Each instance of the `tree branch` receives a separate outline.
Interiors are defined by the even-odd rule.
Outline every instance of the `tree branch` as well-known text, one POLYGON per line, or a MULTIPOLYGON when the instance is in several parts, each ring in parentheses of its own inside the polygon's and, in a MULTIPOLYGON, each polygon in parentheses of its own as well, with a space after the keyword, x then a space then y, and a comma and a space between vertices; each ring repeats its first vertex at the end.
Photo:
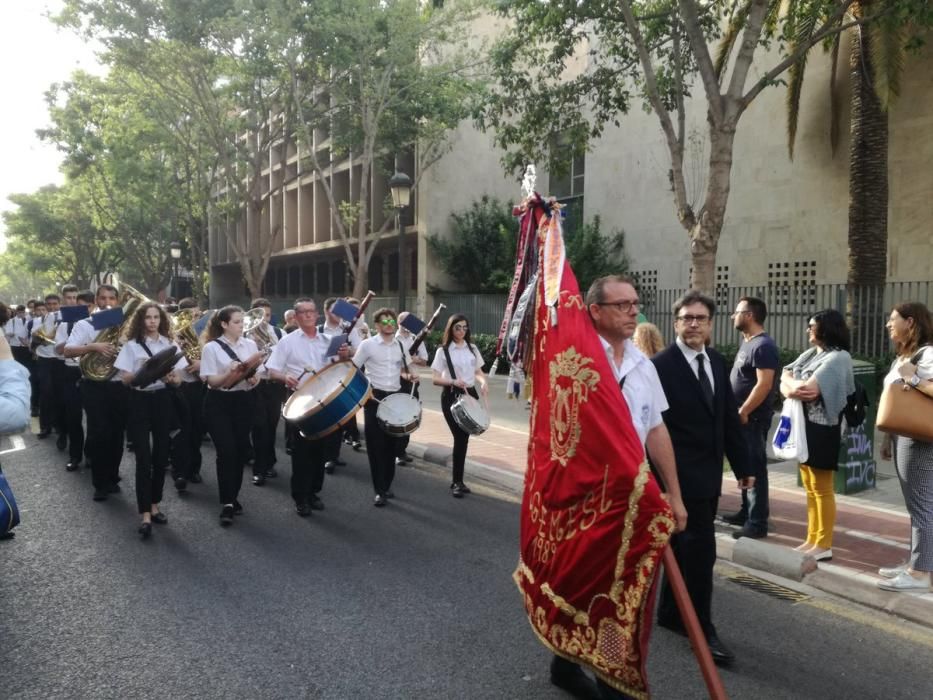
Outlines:
POLYGON ((714 64, 708 48, 707 40, 702 31, 699 19, 695 0, 677 0, 684 26, 706 93, 711 121, 717 127, 723 122, 723 111, 722 98, 714 64))

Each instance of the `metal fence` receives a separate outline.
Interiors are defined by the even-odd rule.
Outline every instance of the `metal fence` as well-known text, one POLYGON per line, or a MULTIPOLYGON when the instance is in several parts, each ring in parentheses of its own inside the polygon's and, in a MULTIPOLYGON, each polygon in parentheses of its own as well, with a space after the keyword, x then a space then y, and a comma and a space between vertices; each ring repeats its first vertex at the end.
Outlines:
MULTIPOLYGON (((713 342, 717 345, 737 344, 739 338, 728 316, 742 296, 753 296, 762 299, 768 307, 767 330, 782 349, 802 351, 807 347, 807 322, 815 312, 832 308, 844 313, 851 328, 859 330, 853 336, 853 352, 868 357, 881 357, 890 350, 884 326, 893 304, 904 301, 921 302, 933 309, 933 281, 919 282, 892 282, 876 287, 848 287, 844 284, 781 284, 718 288, 714 296, 717 304, 717 312, 713 330, 713 342)), ((459 294, 443 293, 434 296, 435 304, 444 303, 449 313, 459 312, 468 315, 473 333, 498 334, 507 299, 506 295, 486 294, 459 294)), ((673 341, 673 317, 671 306, 686 290, 682 289, 640 290, 643 314, 659 327, 667 342, 673 341)))

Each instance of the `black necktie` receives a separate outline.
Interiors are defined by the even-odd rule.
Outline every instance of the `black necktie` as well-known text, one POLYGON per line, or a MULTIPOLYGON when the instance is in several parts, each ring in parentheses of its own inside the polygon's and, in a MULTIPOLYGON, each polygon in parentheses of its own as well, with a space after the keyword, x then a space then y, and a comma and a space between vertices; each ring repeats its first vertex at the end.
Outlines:
POLYGON ((698 368, 698 377, 701 390, 708 407, 712 411, 714 407, 713 400, 714 393, 709 378, 706 373, 704 363, 705 355, 699 353, 696 357, 698 368))

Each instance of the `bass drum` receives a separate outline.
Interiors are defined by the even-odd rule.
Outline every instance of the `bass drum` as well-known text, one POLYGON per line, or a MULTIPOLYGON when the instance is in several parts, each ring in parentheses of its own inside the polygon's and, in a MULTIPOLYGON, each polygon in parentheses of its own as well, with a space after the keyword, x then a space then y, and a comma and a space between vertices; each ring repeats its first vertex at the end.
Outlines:
POLYGON ((422 415, 421 401, 406 393, 396 393, 385 397, 381 402, 376 412, 376 417, 379 425, 383 431, 392 436, 403 436, 410 435, 420 426, 422 415))
POLYGON ((342 361, 328 366, 300 385, 286 402, 282 411, 283 418, 298 429, 302 437, 311 440, 323 437, 337 430, 352 419, 372 394, 370 383, 363 373, 351 361, 342 361))
POLYGON ((461 429, 471 435, 479 435, 485 432, 490 426, 490 419, 488 411, 478 400, 468 393, 463 393, 451 406, 451 413, 454 420, 461 429))

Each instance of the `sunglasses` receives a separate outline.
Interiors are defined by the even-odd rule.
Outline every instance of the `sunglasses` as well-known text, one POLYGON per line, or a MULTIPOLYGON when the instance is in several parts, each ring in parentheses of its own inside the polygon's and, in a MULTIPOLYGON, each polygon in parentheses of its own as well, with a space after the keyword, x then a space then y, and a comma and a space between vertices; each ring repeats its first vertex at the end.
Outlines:
POLYGON ((457 324, 453 326, 452 325, 453 330, 461 331, 465 331, 469 330, 469 326, 465 324, 457 324))
POLYGON ((380 325, 393 327, 397 326, 397 320, 390 318, 384 318, 379 321, 380 325))

